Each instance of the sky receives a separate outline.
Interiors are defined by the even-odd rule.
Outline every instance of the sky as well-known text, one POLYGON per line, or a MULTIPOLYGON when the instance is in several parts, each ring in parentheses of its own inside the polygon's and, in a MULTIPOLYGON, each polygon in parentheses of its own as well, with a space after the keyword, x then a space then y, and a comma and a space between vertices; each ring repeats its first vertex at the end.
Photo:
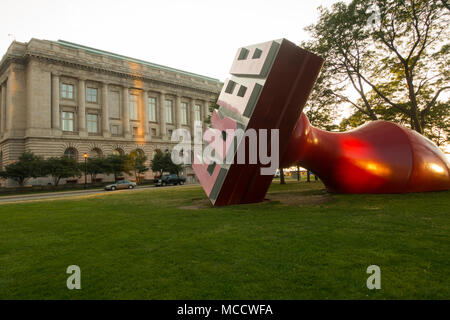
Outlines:
POLYGON ((329 6, 337 0, 255 0, 166 0, 128 1, 80 0, 76 1, 32 0, 1 0, 0 21, 0 57, 4 54, 12 41, 28 42, 32 38, 51 40, 64 40, 124 55, 223 80, 228 77, 228 72, 237 49, 240 47, 281 38, 285 38, 297 44, 309 37, 303 29, 317 20, 319 5, 329 6))

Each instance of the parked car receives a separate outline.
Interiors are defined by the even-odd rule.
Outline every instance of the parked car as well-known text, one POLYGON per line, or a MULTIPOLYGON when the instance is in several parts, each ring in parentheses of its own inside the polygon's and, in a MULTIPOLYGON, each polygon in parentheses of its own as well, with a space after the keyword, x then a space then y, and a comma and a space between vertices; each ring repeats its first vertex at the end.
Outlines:
POLYGON ((116 183, 105 186, 104 190, 110 190, 112 191, 122 189, 132 189, 136 187, 136 183, 125 180, 123 180, 116 182, 116 183))
POLYGON ((182 185, 186 182, 186 178, 182 177, 177 176, 179 175, 174 174, 170 174, 170 175, 163 176, 162 178, 158 179, 155 185, 158 186, 163 186, 172 184, 173 185, 178 185, 178 184, 182 185))

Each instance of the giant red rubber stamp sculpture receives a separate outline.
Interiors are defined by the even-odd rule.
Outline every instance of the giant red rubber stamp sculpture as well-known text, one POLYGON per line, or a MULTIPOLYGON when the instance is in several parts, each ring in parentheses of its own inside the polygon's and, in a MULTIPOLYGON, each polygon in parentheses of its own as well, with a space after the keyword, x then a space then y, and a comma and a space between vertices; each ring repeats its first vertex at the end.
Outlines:
POLYGON ((330 191, 341 193, 394 193, 436 191, 450 189, 450 166, 444 154, 431 141, 414 131, 391 122, 383 121, 376 121, 370 122, 354 130, 343 133, 336 133, 328 132, 312 127, 306 116, 302 114, 291 137, 288 150, 285 154, 281 165, 285 167, 298 163, 318 175, 330 191))
POLYGON ((387 121, 374 121, 346 133, 335 133, 323 131, 311 126, 302 111, 323 63, 321 58, 300 48, 287 40, 282 39, 239 49, 231 67, 231 79, 227 79, 218 100, 219 110, 214 112, 211 118, 212 128, 206 131, 204 139, 215 151, 216 159, 233 159, 231 163, 196 158, 193 168, 210 200, 216 206, 263 201, 272 180, 274 172, 262 173, 267 164, 263 159, 252 161, 246 157, 244 162, 237 161, 240 150, 249 151, 252 147, 264 152, 280 154, 280 167, 299 164, 318 175, 330 191, 345 193, 395 193, 445 190, 450 189, 450 165, 445 156, 431 141, 408 129, 387 121), (259 141, 257 146, 247 143, 247 133, 253 130, 269 132, 271 137, 259 141), (243 130, 246 134, 243 139, 229 134, 237 129, 243 130), (221 141, 217 141, 217 131, 222 132, 220 136, 221 141))

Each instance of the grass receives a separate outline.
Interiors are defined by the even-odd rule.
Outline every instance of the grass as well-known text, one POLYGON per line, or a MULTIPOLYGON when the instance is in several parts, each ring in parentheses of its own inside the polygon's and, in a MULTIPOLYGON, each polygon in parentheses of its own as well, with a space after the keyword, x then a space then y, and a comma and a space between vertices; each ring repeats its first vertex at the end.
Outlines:
MULTIPOLYGON (((175 188, 139 190, 82 198, 0 205, 0 299, 450 299, 450 192, 390 195, 333 195, 330 202, 296 206, 291 206, 276 202, 194 210, 180 209, 206 197, 200 187, 175 188), (65 268, 73 264, 80 266, 82 290, 67 290, 65 268), (367 290, 367 267, 373 264, 381 267, 381 290, 367 290)), ((285 185, 272 184, 270 192, 294 192, 301 196, 324 194, 321 182, 301 183, 292 182, 285 185)))

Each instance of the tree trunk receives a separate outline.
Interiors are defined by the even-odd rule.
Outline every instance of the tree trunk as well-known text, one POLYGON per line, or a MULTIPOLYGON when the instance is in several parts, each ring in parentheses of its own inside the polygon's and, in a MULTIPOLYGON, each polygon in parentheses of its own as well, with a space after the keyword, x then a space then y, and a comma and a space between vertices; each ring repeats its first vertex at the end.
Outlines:
POLYGON ((307 182, 308 182, 312 181, 310 179, 310 172, 311 171, 307 170, 307 182))
POLYGON ((140 185, 139 177, 139 175, 138 171, 135 171, 135 177, 137 186, 139 183, 140 185))
POLYGON ((26 182, 27 178, 21 177, 20 177, 16 179, 12 179, 14 180, 18 183, 20 187, 24 187, 24 186, 26 182))
POLYGON ((300 168, 297 164, 297 181, 300 181, 300 168))
POLYGON ((280 184, 286 184, 285 181, 284 173, 283 168, 279 168, 280 172, 280 184))
POLYGON ((368 112, 369 112, 369 116, 372 121, 374 121, 378 120, 378 117, 377 116, 372 109, 369 109, 368 112))
POLYGON ((410 104, 410 109, 411 125, 412 129, 416 131, 421 134, 423 134, 423 131, 420 119, 419 120, 418 108, 418 104, 416 95, 413 82, 413 77, 412 72, 409 68, 407 61, 404 66, 405 72, 406 84, 407 84, 409 100, 410 104))
POLYGON ((411 115, 412 129, 416 131, 421 134, 423 134, 423 130, 421 122, 419 119, 417 112, 417 109, 414 109, 414 106, 411 106, 412 110, 411 115))

